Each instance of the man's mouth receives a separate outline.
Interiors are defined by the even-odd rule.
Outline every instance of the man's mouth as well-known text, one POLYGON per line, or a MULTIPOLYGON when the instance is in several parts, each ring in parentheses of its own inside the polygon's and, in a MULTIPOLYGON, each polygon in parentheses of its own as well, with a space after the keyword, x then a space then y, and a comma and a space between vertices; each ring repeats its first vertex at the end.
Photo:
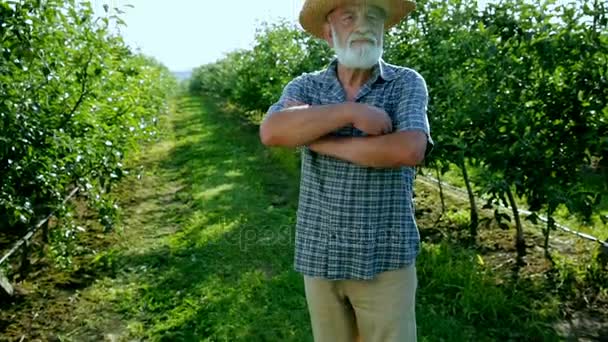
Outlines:
POLYGON ((371 39, 363 38, 359 38, 351 41, 351 45, 355 45, 368 44, 372 45, 375 44, 375 41, 371 39))

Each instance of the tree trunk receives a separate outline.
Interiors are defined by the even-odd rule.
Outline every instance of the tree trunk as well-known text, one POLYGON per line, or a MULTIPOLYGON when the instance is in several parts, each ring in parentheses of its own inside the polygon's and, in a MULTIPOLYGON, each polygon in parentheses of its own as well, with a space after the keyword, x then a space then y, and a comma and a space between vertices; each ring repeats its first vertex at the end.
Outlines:
POLYGON ((473 193, 468 174, 466 167, 465 159, 463 157, 461 160, 461 167, 469 199, 470 205, 470 233, 472 238, 475 239, 478 234, 478 229, 477 231, 479 220, 475 198, 473 193))
POLYGON ((42 229, 42 238, 44 243, 48 243, 49 241, 49 220, 48 220, 43 224, 42 229))
POLYGON ((20 276, 20 281, 22 281, 26 278, 28 273, 29 273, 30 264, 29 260, 30 242, 26 240, 22 246, 22 248, 21 261, 19 270, 20 276))
POLYGON ((594 8, 593 20, 593 28, 594 38, 597 38, 599 34, 598 30, 597 30, 599 19, 600 14, 599 7, 599 2, 600 1, 596 0, 594 1, 593 10, 594 8))
POLYGON ((544 252, 546 259, 553 263, 553 260, 551 255, 549 251, 549 239, 551 232, 551 231, 555 229, 555 221, 552 216, 555 210, 555 209, 550 203, 549 206, 547 210, 547 224, 545 228, 544 230, 543 228, 544 240, 544 252))
POLYGON ((518 264, 523 265, 523 259, 526 253, 525 238, 524 240, 523 230, 517 206, 513 194, 508 184, 506 187, 506 193, 508 197, 509 203, 512 209, 513 215, 515 221, 516 227, 516 242, 517 258, 518 264))
POLYGON ((439 193, 441 202, 441 215, 443 215, 444 214, 446 209, 445 202, 444 194, 443 189, 441 177, 440 168, 438 164, 436 167, 436 171, 439 189, 439 193))

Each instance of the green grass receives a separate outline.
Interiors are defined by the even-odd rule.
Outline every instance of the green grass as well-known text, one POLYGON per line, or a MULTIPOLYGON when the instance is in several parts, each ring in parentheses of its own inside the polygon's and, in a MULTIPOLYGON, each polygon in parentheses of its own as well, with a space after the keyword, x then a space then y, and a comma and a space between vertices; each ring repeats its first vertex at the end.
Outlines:
MULTIPOLYGON (((156 248, 120 256, 121 267, 135 269, 146 267, 115 301, 122 316, 128 317, 127 337, 156 340, 263 341, 311 341, 311 334, 301 276, 292 270, 293 240, 298 179, 297 160, 290 152, 283 150, 268 151, 258 143, 257 129, 221 111, 211 103, 188 97, 180 99, 180 113, 175 119, 175 145, 159 164, 159 176, 182 186, 175 194, 184 205, 171 211, 144 225, 162 226, 164 221, 183 217, 179 229, 156 248)), ((542 315, 530 311, 528 299, 511 292, 514 288, 497 287, 492 277, 479 268, 472 252, 449 245, 427 245, 420 259, 420 285, 418 310, 421 339, 431 341, 463 341, 515 337, 522 333, 531 336, 551 336, 541 324, 526 321, 543 319, 542 315)))
MULTIPOLYGON (((168 238, 166 244, 140 254, 121 256, 126 266, 137 268, 147 266, 148 270, 126 296, 117 299, 122 314, 130 318, 129 337, 171 341, 182 340, 309 341, 311 335, 301 277, 292 270, 293 240, 298 179, 297 162, 292 153, 282 150, 269 151, 258 143, 257 129, 221 111, 211 103, 194 98, 182 98, 180 104, 181 114, 175 118, 175 146, 160 164, 161 176, 171 175, 170 181, 184 183, 178 194, 187 205, 182 212, 170 212, 170 217, 183 216, 184 221, 180 229, 168 238)), ((542 314, 530 313, 528 300, 495 285, 492 277, 478 268, 472 252, 447 245, 437 246, 427 245, 420 259, 419 323, 422 340, 439 341, 492 340, 496 337, 516 337, 512 324, 525 333, 540 336, 550 334, 542 328, 543 324, 526 324, 526 320, 543 319, 542 314), (531 316, 521 318, 522 312, 531 316)))
MULTIPOLYGON (((174 113, 167 123, 169 127, 163 139, 132 163, 144 163, 146 171, 141 181, 132 179, 122 185, 119 192, 124 209, 124 227, 112 248, 97 255, 92 267, 98 271, 99 278, 89 286, 76 292, 53 319, 48 316, 48 331, 42 337, 56 336, 65 341, 132 340, 167 341, 312 341, 309 319, 301 275, 293 271, 293 239, 299 177, 298 160, 293 151, 264 148, 258 141, 257 128, 209 101, 193 97, 177 98, 174 113)), ((559 302, 539 283, 524 279, 506 279, 494 274, 477 253, 454 242, 444 242, 437 244, 425 243, 418 262, 419 284, 417 308, 420 341, 559 340, 550 325, 558 316, 559 302)), ((420 197, 432 191, 417 183, 417 191, 420 197)), ((421 229, 429 228, 422 222, 421 229)))

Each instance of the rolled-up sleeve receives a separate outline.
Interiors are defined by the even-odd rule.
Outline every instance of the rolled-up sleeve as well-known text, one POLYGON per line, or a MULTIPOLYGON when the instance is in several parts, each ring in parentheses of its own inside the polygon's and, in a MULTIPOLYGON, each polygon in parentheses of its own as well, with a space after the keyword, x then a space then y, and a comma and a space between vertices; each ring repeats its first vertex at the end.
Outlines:
POLYGON ((408 70, 408 72, 400 78, 397 90, 400 94, 395 114, 395 131, 421 130, 427 135, 427 147, 425 155, 429 154, 433 148, 434 144, 430 132, 430 127, 427 114, 428 102, 428 92, 425 80, 420 74, 413 70, 408 70))
POLYGON ((291 103, 311 104, 310 103, 308 88, 309 88, 307 73, 297 77, 290 81, 284 88, 281 96, 278 101, 270 106, 267 112, 267 115, 285 109, 291 103))

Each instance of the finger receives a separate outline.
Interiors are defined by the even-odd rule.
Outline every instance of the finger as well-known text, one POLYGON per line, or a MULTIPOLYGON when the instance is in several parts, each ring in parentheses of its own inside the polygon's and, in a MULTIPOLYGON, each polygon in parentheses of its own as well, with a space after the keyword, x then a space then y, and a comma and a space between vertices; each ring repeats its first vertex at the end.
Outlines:
POLYGON ((385 129, 385 133, 391 133, 392 131, 392 123, 388 122, 387 124, 386 122, 385 129))

